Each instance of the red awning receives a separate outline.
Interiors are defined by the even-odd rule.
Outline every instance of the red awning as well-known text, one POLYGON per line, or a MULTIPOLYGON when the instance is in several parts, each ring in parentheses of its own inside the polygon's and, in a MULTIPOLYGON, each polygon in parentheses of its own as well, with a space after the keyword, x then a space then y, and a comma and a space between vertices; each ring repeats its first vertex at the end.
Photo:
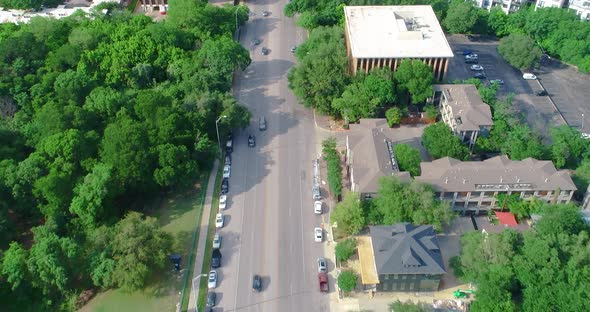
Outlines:
POLYGON ((512 226, 516 227, 518 224, 513 214, 509 212, 495 212, 495 214, 498 219, 501 225, 512 226))

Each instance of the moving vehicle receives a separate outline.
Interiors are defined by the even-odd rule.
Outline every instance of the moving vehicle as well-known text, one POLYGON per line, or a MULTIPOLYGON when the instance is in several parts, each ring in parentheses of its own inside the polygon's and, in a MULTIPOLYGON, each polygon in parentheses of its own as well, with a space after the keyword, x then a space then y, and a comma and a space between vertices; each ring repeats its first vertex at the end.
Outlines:
POLYGON ((229 189, 229 180, 226 178, 225 177, 222 181, 221 188, 221 194, 224 195, 228 193, 229 189))
POLYGON ((268 55, 269 51, 269 49, 265 47, 264 46, 261 50, 262 55, 268 55))
POLYGON ((537 91, 535 94, 538 96, 547 96, 548 94, 546 90, 539 90, 541 91, 537 91))
POLYGON ((319 288, 320 292, 327 293, 329 292, 328 277, 329 276, 325 273, 321 272, 322 273, 318 273, 319 288))
POLYGON ((212 252, 212 256, 211 267, 214 268, 219 268, 221 265, 221 261, 222 255, 219 249, 214 249, 212 252))
POLYGON ((217 284, 217 274, 216 270, 212 270, 209 272, 208 279, 208 287, 209 289, 213 289, 216 288, 217 284))
POLYGON ((490 80, 491 85, 492 84, 497 83, 499 85, 504 85, 504 81, 501 79, 492 79, 494 80, 490 80))
POLYGON ((323 230, 321 228, 317 227, 314 230, 314 238, 315 242, 322 242, 323 240, 323 230))
POLYGON ((259 117, 259 130, 261 131, 265 131, 267 127, 266 122, 266 120, 264 116, 260 116, 262 117, 259 117))
POLYGON ((223 172, 223 178, 229 178, 231 175, 231 166, 229 165, 224 165, 223 172))
POLYGON ((217 213, 216 215, 215 224, 216 228, 222 228, 224 225, 224 217, 222 213, 217 213))
POLYGON ((260 276, 258 275, 254 275, 253 278, 253 287, 252 285, 253 291, 260 292, 262 289, 262 280, 260 276))
POLYGON ((214 292, 209 292, 207 295, 207 301, 206 303, 207 307, 214 307, 216 304, 216 293, 214 292))
POLYGON ((317 259, 318 267, 318 272, 320 273, 324 272, 323 273, 327 272, 327 264, 326 260, 322 257, 321 257, 317 259))
POLYGON ((317 214, 322 214, 322 202, 320 201, 315 201, 314 204, 314 213, 317 214))
POLYGON ((249 135, 248 140, 248 146, 251 147, 255 147, 256 143, 255 141, 255 137, 253 135, 249 135))
POLYGON ((524 73, 522 77, 524 78, 522 79, 529 80, 536 80, 537 78, 534 74, 530 73, 524 73))
POLYGON ((476 65, 471 65, 470 68, 471 70, 476 71, 482 71, 485 69, 480 65, 474 64, 476 65))
POLYGON ((214 249, 219 249, 221 245, 221 235, 218 233, 217 232, 214 236, 213 243, 213 245, 212 245, 214 249))
POLYGON ((226 209, 227 203, 227 195, 221 195, 219 199, 219 209, 222 210, 226 209))

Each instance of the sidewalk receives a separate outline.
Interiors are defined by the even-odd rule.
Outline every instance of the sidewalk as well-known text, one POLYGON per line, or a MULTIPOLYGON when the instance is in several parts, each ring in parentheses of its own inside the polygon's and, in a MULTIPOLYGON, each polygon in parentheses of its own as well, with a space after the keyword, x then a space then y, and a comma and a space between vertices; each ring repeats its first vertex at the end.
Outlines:
POLYGON ((193 275, 191 278, 191 282, 190 286, 191 288, 188 307, 188 312, 196 311, 196 300, 199 294, 199 280, 194 283, 197 289, 193 289, 193 281, 195 277, 199 278, 201 274, 201 270, 203 265, 204 253, 207 240, 208 227, 209 218, 211 213, 212 207, 211 208, 213 194, 215 187, 215 182, 219 164, 219 160, 216 159, 211 170, 206 191, 206 195, 198 231, 198 241, 195 258, 193 271, 193 275))

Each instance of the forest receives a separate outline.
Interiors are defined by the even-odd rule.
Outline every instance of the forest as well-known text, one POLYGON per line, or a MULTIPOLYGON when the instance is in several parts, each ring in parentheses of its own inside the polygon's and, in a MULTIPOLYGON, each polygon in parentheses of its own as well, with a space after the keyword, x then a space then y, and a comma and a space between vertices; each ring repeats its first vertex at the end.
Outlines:
POLYGON ((75 309, 78 295, 85 289, 121 288, 131 290, 141 288, 154 271, 163 269, 174 246, 174 238, 161 231, 155 219, 143 214, 146 203, 176 191, 190 189, 198 178, 208 171, 217 152, 215 121, 221 115, 227 115, 219 124, 222 135, 249 124, 250 114, 231 94, 232 75, 236 69, 243 69, 250 64, 249 52, 233 39, 237 18, 240 25, 248 20, 248 7, 215 7, 204 2, 171 0, 167 20, 155 23, 149 17, 131 14, 111 4, 99 8, 89 17, 80 12, 64 19, 32 18, 29 24, 0 24, 0 267, 0 311, 70 311, 75 309))

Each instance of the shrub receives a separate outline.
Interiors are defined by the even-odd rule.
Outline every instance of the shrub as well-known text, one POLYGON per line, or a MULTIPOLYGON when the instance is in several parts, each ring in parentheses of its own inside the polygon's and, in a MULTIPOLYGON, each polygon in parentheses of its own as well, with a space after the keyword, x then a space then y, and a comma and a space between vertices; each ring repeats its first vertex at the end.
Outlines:
POLYGON ((342 291, 347 292, 353 291, 357 284, 358 276, 354 273, 351 271, 343 271, 339 274, 337 284, 338 282, 338 286, 342 291))
POLYGON ((356 248, 356 240, 352 238, 350 238, 336 244, 335 251, 336 259, 339 261, 345 261, 349 259, 354 253, 356 248))
POLYGON ((340 158, 338 153, 336 149, 336 140, 333 138, 325 140, 322 144, 323 148, 324 160, 326 161, 328 174, 327 178, 331 193, 337 198, 341 195, 342 191, 342 169, 340 163, 340 158))
POLYGON ((389 127, 392 127, 401 123, 402 115, 402 114, 401 110, 397 107, 393 107, 389 109, 388 109, 385 114, 389 127))
POLYGON ((424 108, 426 115, 427 118, 432 119, 436 118, 439 114, 439 111, 434 105, 430 104, 429 104, 424 107, 424 108))

